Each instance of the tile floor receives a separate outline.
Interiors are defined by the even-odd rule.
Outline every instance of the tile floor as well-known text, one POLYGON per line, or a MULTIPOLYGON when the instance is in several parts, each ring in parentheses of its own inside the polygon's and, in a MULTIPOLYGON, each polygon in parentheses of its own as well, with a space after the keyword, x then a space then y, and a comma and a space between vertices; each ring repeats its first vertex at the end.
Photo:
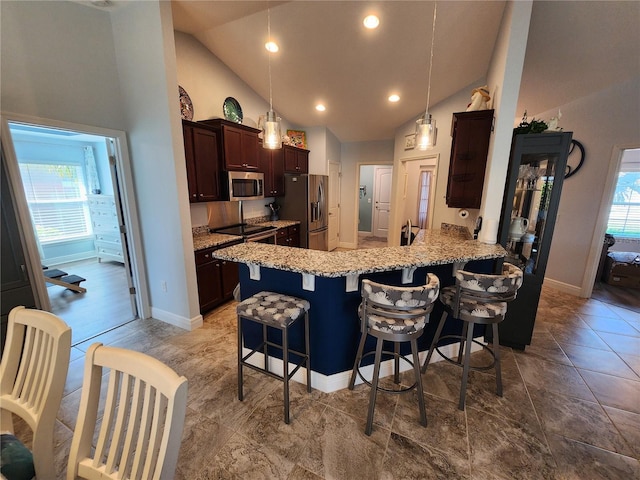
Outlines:
MULTIPOLYGON (((245 377, 245 402, 236 399, 235 303, 231 302, 207 315, 204 327, 190 333, 154 320, 133 322, 101 336, 102 343, 140 350, 162 360, 189 379, 189 402, 176 479, 423 479, 640 479, 640 314, 594 300, 584 300, 544 288, 531 347, 522 352, 503 349, 504 398, 494 395, 495 379, 490 373, 471 372, 466 411, 456 409, 461 369, 442 361, 431 365, 424 375, 428 428, 419 427, 416 395, 378 395, 373 434, 368 438, 364 433, 369 391, 367 385, 328 394, 316 391, 309 395, 299 383, 293 387, 290 426, 282 422, 282 383, 249 370, 245 377)), ((89 342, 73 348, 72 360, 56 433, 56 447, 59 478, 63 478, 73 428, 76 419, 80 393, 83 356, 89 342)))

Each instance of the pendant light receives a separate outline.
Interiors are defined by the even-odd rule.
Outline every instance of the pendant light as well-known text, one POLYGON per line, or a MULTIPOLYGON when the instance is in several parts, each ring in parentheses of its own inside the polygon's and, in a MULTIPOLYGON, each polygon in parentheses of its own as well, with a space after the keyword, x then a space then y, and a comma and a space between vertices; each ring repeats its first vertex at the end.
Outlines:
POLYGON ((434 2, 433 18, 431 42, 428 81, 427 100, 426 105, 425 114, 416 121, 416 130, 415 134, 416 140, 416 148, 419 150, 425 150, 435 147, 437 132, 436 123, 429 111, 430 94, 434 47, 437 2, 434 2))
MULTIPOLYGON (((271 56, 272 50, 267 45, 268 55, 269 95, 269 111, 259 119, 262 126, 263 140, 263 148, 268 149, 278 149, 282 148, 281 119, 273 110, 272 103, 272 89, 271 66, 271 56)), ((270 16, 270 8, 267 9, 268 23, 268 43, 271 43, 270 16)))

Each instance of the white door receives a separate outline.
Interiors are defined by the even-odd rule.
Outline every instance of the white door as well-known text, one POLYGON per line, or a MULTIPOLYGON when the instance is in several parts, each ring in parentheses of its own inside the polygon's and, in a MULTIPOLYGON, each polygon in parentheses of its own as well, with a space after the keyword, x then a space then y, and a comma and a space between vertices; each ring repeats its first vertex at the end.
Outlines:
POLYGON ((392 167, 376 167, 374 177, 374 199, 373 232, 375 237, 387 238, 388 233, 391 204, 392 172, 392 167))
POLYGON ((328 212, 329 210, 328 229, 328 250, 331 251, 338 247, 339 241, 340 211, 340 163, 330 162, 329 167, 328 212))

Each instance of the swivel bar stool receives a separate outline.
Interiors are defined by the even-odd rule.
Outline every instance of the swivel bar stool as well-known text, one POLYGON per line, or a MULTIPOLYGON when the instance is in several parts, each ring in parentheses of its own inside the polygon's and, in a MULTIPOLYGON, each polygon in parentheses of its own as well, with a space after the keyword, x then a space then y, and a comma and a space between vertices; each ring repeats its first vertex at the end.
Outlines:
POLYGON ((306 369, 307 392, 311 392, 310 346, 309 331, 309 313, 310 305, 307 300, 275 292, 261 291, 239 303, 236 308, 238 325, 238 400, 243 401, 243 365, 282 381, 284 385, 284 420, 287 425, 290 421, 289 408, 289 381, 303 365, 306 369), (243 333, 242 322, 243 318, 262 325, 262 343, 243 356, 243 333), (305 352, 293 350, 289 345, 289 328, 300 318, 304 319, 304 334, 305 352), (273 372, 269 367, 268 347, 273 347, 282 351, 283 371, 282 375, 273 372), (282 345, 269 341, 267 334, 268 327, 280 330, 282 334, 282 345), (249 358, 258 351, 262 351, 264 358, 264 367, 258 367, 248 362, 249 358), (289 371, 289 357, 292 353, 300 359, 293 370, 289 371))
POLYGON ((414 287, 405 287, 385 285, 366 279, 362 281, 361 291, 362 301, 359 308, 359 315, 361 322, 361 337, 349 384, 349 389, 354 389, 356 374, 371 387, 367 422, 365 433, 370 436, 372 429, 377 390, 398 394, 417 388, 421 425, 426 427, 427 422, 418 354, 417 340, 423 333, 439 291, 439 278, 432 274, 428 274, 425 285, 414 287), (387 389, 379 386, 379 378, 382 354, 393 355, 394 363, 394 382, 399 385, 399 360, 403 359, 413 366, 415 381, 411 387, 395 389, 387 389), (374 354, 372 352, 362 355, 368 334, 377 338, 373 376, 371 382, 364 378, 359 368, 363 356, 374 354), (412 361, 400 354, 400 345, 404 342, 411 342, 412 361), (393 342, 394 351, 383 351, 383 341, 393 342))
POLYGON ((464 410, 467 382, 469 370, 487 370, 495 367, 496 377, 496 394, 502 397, 502 387, 498 325, 505 318, 508 302, 516 298, 516 294, 523 281, 523 271, 509 263, 503 263, 502 274, 495 275, 474 273, 462 270, 456 271, 456 284, 442 289, 440 299, 445 308, 422 368, 423 374, 426 370, 435 349, 447 361, 463 368, 462 381, 459 402, 459 409, 464 410), (484 366, 471 366, 470 359, 472 342, 480 345, 492 355, 493 359, 491 364, 484 366), (493 331, 493 349, 473 339, 474 328, 475 324, 492 325, 493 331), (455 339, 460 341, 457 359, 453 360, 441 352, 438 346, 439 341, 444 339, 455 339), (462 335, 441 335, 445 323, 448 315, 463 321, 462 335))

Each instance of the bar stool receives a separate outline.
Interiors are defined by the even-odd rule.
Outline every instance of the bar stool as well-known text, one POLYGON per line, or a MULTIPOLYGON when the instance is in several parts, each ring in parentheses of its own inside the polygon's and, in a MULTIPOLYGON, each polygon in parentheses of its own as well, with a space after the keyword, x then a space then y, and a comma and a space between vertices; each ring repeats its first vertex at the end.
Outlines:
POLYGON ((427 422, 418 354, 417 340, 423 333, 439 291, 439 278, 432 274, 427 274, 426 285, 414 287, 405 287, 385 285, 366 279, 362 281, 361 290, 362 302, 359 308, 359 316, 361 320, 361 337, 349 384, 349 389, 354 389, 356 374, 371 387, 367 422, 365 430, 366 435, 371 435, 377 390, 395 394, 404 393, 417 388, 421 425, 426 427, 427 422), (405 388, 389 389, 379 386, 379 377, 382 353, 392 355, 394 360, 394 382, 399 385, 399 364, 401 358, 413 366, 415 378, 414 385, 405 388), (372 382, 364 378, 359 368, 363 357, 374 354, 373 352, 362 355, 368 334, 377 338, 372 382), (404 342, 411 342, 412 361, 400 354, 400 345, 404 342), (394 351, 383 351, 383 341, 393 342, 394 351))
POLYGON ((495 367, 496 377, 496 394, 502 397, 502 387, 498 324, 503 321, 507 310, 507 303, 516 298, 517 291, 523 283, 523 272, 517 266, 504 262, 501 274, 495 275, 474 273, 462 270, 456 271, 456 284, 442 289, 440 299, 445 308, 422 368, 423 374, 426 370, 435 349, 447 361, 463 368, 461 389, 459 400, 459 409, 464 410, 467 382, 469 370, 487 370, 495 367), (484 366, 471 366, 470 359, 472 342, 481 346, 489 352, 493 359, 491 364, 484 366), (493 349, 473 339, 474 328, 476 324, 493 326, 493 349), (438 344, 441 339, 456 339, 460 341, 457 360, 448 357, 440 351, 438 344), (441 335, 445 323, 448 315, 463 321, 462 335, 441 335), (462 356, 464 348, 464 359, 462 356))
POLYGON ((246 299, 237 305, 238 329, 238 400, 243 401, 243 365, 282 381, 284 385, 284 422, 289 425, 289 381, 301 366, 305 365, 307 380, 307 391, 311 393, 310 345, 309 336, 309 318, 308 313, 310 306, 308 301, 296 297, 268 291, 262 291, 246 299), (246 319, 262 325, 262 343, 245 356, 242 355, 243 342, 242 331, 242 319, 246 319), (289 329, 299 318, 304 318, 304 330, 305 352, 300 352, 289 348, 289 329), (283 370, 283 375, 279 375, 269 370, 268 346, 282 350, 283 370), (267 331, 268 327, 276 328, 282 332, 282 346, 267 340, 267 331), (248 360, 252 355, 261 350, 264 355, 264 367, 258 367, 249 363, 248 360), (292 353, 300 357, 300 361, 290 373, 289 371, 289 355, 292 353))

